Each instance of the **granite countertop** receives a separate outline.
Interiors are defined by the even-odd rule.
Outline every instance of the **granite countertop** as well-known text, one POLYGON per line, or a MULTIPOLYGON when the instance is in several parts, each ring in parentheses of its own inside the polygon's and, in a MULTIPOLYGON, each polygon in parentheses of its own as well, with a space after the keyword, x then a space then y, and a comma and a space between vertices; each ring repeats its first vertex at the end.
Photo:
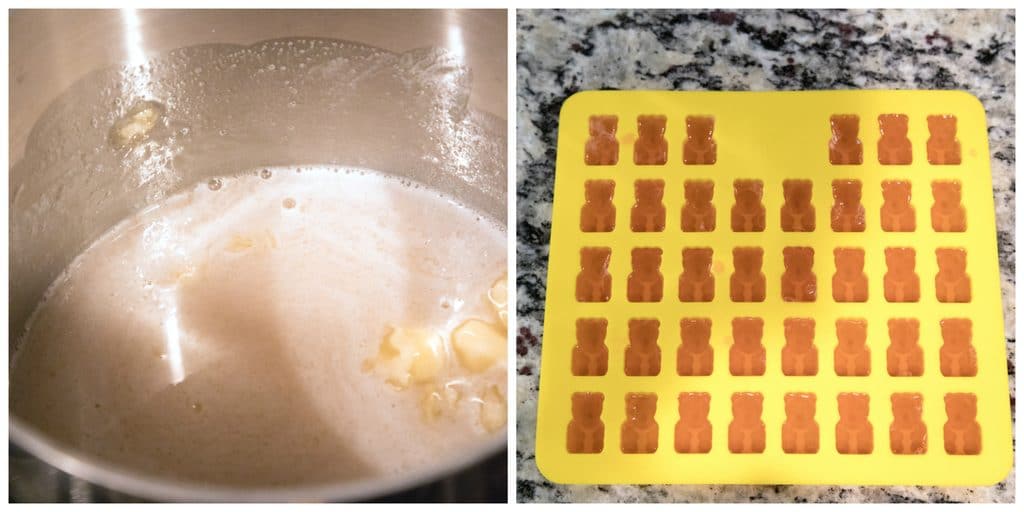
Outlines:
POLYGON ((996 486, 982 488, 787 486, 658 486, 571 486, 551 484, 538 472, 534 457, 538 380, 559 108, 574 91, 593 89, 744 90, 847 89, 870 88, 963 89, 979 97, 988 115, 1011 393, 1014 385, 1014 200, 1014 120, 1015 16, 1013 11, 625 11, 535 11, 519 9, 517 21, 517 111, 518 349, 517 494, 518 502, 540 501, 815 502, 994 502, 1014 502, 1014 472, 996 486))

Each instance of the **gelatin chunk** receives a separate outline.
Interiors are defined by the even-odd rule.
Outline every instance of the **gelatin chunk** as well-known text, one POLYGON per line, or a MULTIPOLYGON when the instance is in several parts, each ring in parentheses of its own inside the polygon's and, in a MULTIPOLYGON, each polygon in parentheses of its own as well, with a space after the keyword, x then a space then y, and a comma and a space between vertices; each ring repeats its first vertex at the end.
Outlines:
POLYGON ((481 426, 488 432, 496 432, 506 425, 507 417, 507 401, 505 397, 497 386, 491 385, 487 389, 480 397, 480 409, 479 413, 481 426))
POLYGON ((709 407, 711 398, 708 393, 696 392, 684 392, 679 394, 678 401, 679 420, 676 425, 675 436, 675 449, 677 453, 710 453, 712 438, 712 426, 708 418, 709 407))
POLYGON ((786 393, 785 400, 786 419, 782 427, 782 444, 784 453, 817 453, 819 448, 819 428, 814 419, 816 404, 816 396, 812 393, 786 393))
POLYGON ((387 383, 398 389, 403 389, 412 384, 428 382, 435 378, 443 367, 445 360, 442 337, 436 331, 420 328, 392 328, 381 343, 376 360, 369 362, 367 366, 383 377, 387 383))
POLYGON ((940 320, 940 325, 943 341, 940 351, 940 364, 942 375, 946 377, 972 377, 977 375, 977 364, 976 353, 972 343, 972 323, 970 319, 962 318, 948 318, 940 320))
POLYGON ((627 294, 629 302, 660 302, 663 294, 663 277, 660 271, 662 252, 661 248, 633 248, 632 253, 632 272, 628 275, 627 288, 627 294))
POLYGON ((734 192, 735 202, 731 212, 731 227, 734 232, 763 232, 765 228, 765 221, 766 210, 762 203, 763 191, 763 182, 759 180, 734 180, 734 192))
POLYGON ((981 451, 981 429, 979 424, 976 420, 977 408, 977 400, 974 393, 947 393, 944 398, 947 420, 944 426, 944 443, 946 453, 953 455, 978 455, 981 451))
POLYGON ((781 278, 781 294, 784 301, 791 302, 814 302, 816 298, 816 275, 812 272, 814 252, 811 247, 785 247, 783 251, 783 255, 785 270, 781 278))
POLYGON ((818 351, 814 344, 815 330, 815 320, 810 318, 785 318, 784 323, 784 328, 786 343, 782 350, 782 362, 783 374, 787 376, 815 376, 818 371, 818 351))
POLYGON ((915 252, 913 248, 891 248, 885 248, 885 254, 887 269, 883 279, 885 300, 889 302, 918 302, 920 295, 920 281, 915 271, 915 252))
POLYGON ((931 115, 926 118, 930 135, 927 144, 928 162, 933 165, 957 165, 961 163, 961 146, 959 141, 956 137, 957 133, 957 118, 952 115, 931 115))
POLYGON ((966 211, 961 202, 961 182, 955 181, 932 181, 932 190, 934 201, 931 211, 932 227, 935 232, 964 232, 966 228, 966 211))
POLYGON ((667 118, 659 115, 641 115, 637 117, 638 137, 634 145, 634 163, 638 165, 664 165, 667 161, 668 143, 664 136, 667 118))
POLYGON ((811 202, 813 183, 809 180, 796 180, 788 179, 783 181, 783 193, 785 201, 780 212, 781 229, 785 232, 813 232, 815 228, 815 208, 811 202))
POLYGON ((710 343, 710 339, 712 323, 710 318, 683 318, 680 322, 680 333, 681 343, 677 353, 677 374, 681 376, 707 376, 712 374, 713 369, 714 351, 710 343))
POLYGON ((832 283, 833 299, 837 302, 866 302, 868 297, 868 282, 867 275, 863 272, 865 257, 863 249, 857 248, 835 248, 834 253, 836 272, 833 276, 832 283))
POLYGON ((859 118, 855 115, 833 115, 830 119, 832 136, 829 142, 829 160, 832 165, 861 165, 863 157, 862 143, 858 137, 859 127, 859 118))
POLYGON ((581 269, 576 282, 576 301, 581 302, 607 302, 611 295, 611 276, 608 271, 612 249, 604 247, 586 247, 581 249, 581 269))
POLYGON ((475 319, 469 319, 456 328, 452 334, 452 348, 462 366, 473 373, 480 373, 499 363, 504 363, 507 358, 506 350, 508 344, 505 332, 498 330, 494 324, 488 323, 475 319))
POLYGON ((831 212, 831 224, 834 232, 864 232, 866 223, 864 207, 861 203, 861 181, 852 179, 833 180, 832 185, 834 202, 831 212))
POLYGON ((666 210, 662 202, 665 184, 663 180, 638 180, 634 183, 635 193, 635 202, 631 211, 631 229, 635 232, 660 232, 664 230, 666 219, 666 210))
POLYGON ((109 143, 117 149, 122 149, 135 144, 148 138, 149 134, 164 116, 166 108, 159 102, 142 100, 135 103, 125 114, 113 124, 108 135, 109 143))
POLYGON ((866 376, 870 374, 870 350, 866 344, 867 330, 867 322, 863 319, 838 319, 835 321, 838 343, 834 353, 834 361, 835 371, 838 376, 866 376))
POLYGON ((435 421, 445 415, 452 414, 457 410, 458 404, 462 397, 460 392, 453 386, 449 385, 445 385, 430 390, 424 393, 421 403, 421 407, 425 421, 435 421))
POLYGON ((616 209, 612 201, 614 194, 615 182, 610 180, 587 180, 585 184, 585 203, 581 211, 580 229, 584 232, 610 232, 614 230, 616 209))
POLYGON ((891 397, 893 420, 890 426, 890 441, 892 454, 924 454, 927 449, 927 433, 926 426, 922 419, 923 401, 922 395, 917 393, 893 393, 891 397))
POLYGON ((765 425, 761 419, 763 403, 763 397, 761 393, 742 392, 732 394, 732 410, 733 418, 729 426, 729 450, 733 453, 763 453, 765 446, 765 425))
POLYGON ((621 451, 626 454, 649 453, 656 453, 658 445, 658 425, 654 418, 657 404, 657 395, 653 393, 627 393, 625 400, 626 418, 622 425, 621 432, 621 451))
POLYGON ((887 232, 913 232, 916 228, 915 210, 911 204, 911 182, 903 180, 886 180, 881 183, 883 199, 883 204, 880 210, 881 228, 887 232))
POLYGON ((733 249, 734 272, 730 279, 730 297, 733 302, 763 302, 766 294, 766 283, 765 276, 761 271, 763 259, 763 250, 758 247, 738 247, 733 249))
POLYGON ((890 376, 922 376, 924 367, 923 350, 918 344, 919 334, 919 322, 915 319, 894 319, 888 321, 890 344, 887 350, 887 368, 890 376))
POLYGON ((879 163, 886 165, 907 165, 912 163, 912 144, 907 136, 908 130, 908 116, 903 114, 883 114, 878 117, 880 136, 878 143, 878 155, 879 163))
POLYGON ((508 314, 507 309, 508 304, 507 295, 507 290, 508 284, 507 279, 507 275, 504 275, 494 282, 487 295, 489 301, 493 307, 497 316, 502 323, 502 327, 507 327, 508 314))
POLYGON ((715 295, 715 279, 711 271, 713 252, 712 248, 683 248, 682 253, 683 270, 679 279, 679 299, 683 302, 709 302, 713 300, 715 295))
POLYGON ((762 344, 763 322, 761 318, 741 317, 732 319, 733 344, 730 349, 730 373, 735 376, 764 376, 766 363, 766 350, 762 344))
POLYGON ((717 159, 717 144, 713 137, 714 127, 714 118, 707 116, 686 116, 687 137, 683 148, 684 164, 693 165, 710 165, 715 163, 717 159))
POLYGON ((685 204, 682 209, 681 224, 682 232, 709 232, 714 231, 716 224, 716 209, 712 202, 714 191, 714 182, 707 180, 685 180, 684 185, 685 204))
POLYGON ((935 278, 935 286, 937 301, 947 303, 965 303, 971 301, 971 281, 966 271, 966 250, 962 248, 939 248, 935 251, 939 269, 935 278))
POLYGON ((616 138, 617 126, 617 116, 591 116, 589 120, 589 129, 590 137, 586 143, 585 150, 585 164, 590 165, 615 165, 618 159, 619 149, 619 144, 616 138))
POLYGON ((836 448, 838 453, 845 454, 869 454, 873 452, 873 427, 868 419, 869 409, 869 395, 861 393, 839 393, 838 398, 839 420, 836 425, 836 448))
POLYGON ((605 427, 601 419, 604 397, 603 393, 591 392, 577 392, 572 395, 572 417, 567 430, 567 452, 572 453, 599 453, 603 452, 605 427))
POLYGON ((605 343, 607 328, 607 320, 603 318, 582 318, 576 320, 576 336, 577 342, 572 351, 572 374, 576 376, 602 376, 607 373, 608 363, 608 349, 605 343))
POLYGON ((631 319, 628 324, 629 330, 629 343, 625 351, 625 375, 630 376, 655 376, 660 373, 661 361, 661 351, 658 342, 660 322, 655 319, 631 319))

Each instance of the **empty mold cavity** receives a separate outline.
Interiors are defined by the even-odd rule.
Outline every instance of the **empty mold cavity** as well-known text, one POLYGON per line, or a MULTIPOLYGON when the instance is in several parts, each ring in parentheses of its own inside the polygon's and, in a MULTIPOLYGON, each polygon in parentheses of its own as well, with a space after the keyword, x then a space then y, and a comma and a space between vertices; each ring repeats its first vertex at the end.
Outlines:
POLYGON ((982 445, 980 424, 976 421, 977 407, 976 395, 972 393, 947 393, 944 398, 947 420, 944 426, 944 444, 946 453, 953 455, 978 455, 981 451, 982 445))
POLYGON ((730 348, 730 373, 735 376, 764 376, 766 363, 766 350, 762 343, 763 323, 762 318, 744 317, 732 319, 732 326, 733 342, 730 348))
POLYGON ((883 202, 880 212, 880 217, 882 230, 888 232, 913 232, 916 228, 915 210, 911 204, 911 182, 906 180, 886 180, 881 183, 883 202))
POLYGON ((683 146, 683 156, 684 164, 693 165, 710 165, 715 163, 717 159, 717 144, 713 137, 714 129, 714 118, 707 116, 686 116, 686 125, 687 138, 683 146))
POLYGON ((585 164, 590 165, 614 165, 618 162, 619 144, 616 138, 618 116, 596 115, 589 118, 589 129, 590 137, 585 144, 585 164))
POLYGON ((603 318, 581 318, 576 320, 576 338, 577 342, 572 351, 572 374, 576 376, 602 376, 607 373, 608 361, 608 349, 605 342, 607 330, 607 320, 603 318))
POLYGON ((733 259, 734 271, 730 279, 730 297, 733 302, 763 302, 766 294, 766 279, 761 270, 763 261, 763 249, 756 247, 738 247, 733 249, 733 259))
POLYGON ((834 249, 834 258, 836 271, 832 279, 832 287, 833 299, 837 302, 865 302, 868 297, 868 279, 864 271, 865 255, 864 250, 860 248, 845 248, 841 247, 834 249))
POLYGON ((977 375, 977 359, 975 350, 972 344, 972 320, 964 318, 949 318, 940 320, 940 325, 943 342, 940 351, 940 364, 942 375, 948 377, 973 377, 977 375))
POLYGON ((576 298, 578 302, 606 302, 610 299, 612 279, 608 271, 612 249, 605 247, 585 247, 580 250, 581 262, 581 269, 576 281, 576 298))
POLYGON ((763 182, 759 180, 751 180, 742 179, 734 181, 734 193, 735 203, 731 211, 731 227, 734 232, 764 232, 766 210, 762 203, 763 191, 763 182))
POLYGON ((706 453, 710 452, 712 440, 712 426, 708 418, 711 394, 700 392, 683 392, 678 395, 678 404, 679 420, 676 425, 675 434, 675 449, 677 453, 706 453))
POLYGON ((815 376, 818 371, 818 351, 814 344, 815 332, 815 321, 810 318, 785 318, 784 323, 785 344, 782 350, 782 364, 783 374, 787 376, 815 376))
POLYGON ((785 269, 781 279, 781 294, 784 301, 791 302, 814 302, 816 298, 817 284, 816 277, 812 270, 814 254, 813 248, 807 247, 786 247, 782 250, 785 269))
POLYGON ((936 297, 939 302, 950 303, 965 303, 971 301, 971 281, 969 276, 966 272, 967 258, 966 250, 962 248, 937 248, 935 252, 938 266, 938 271, 935 278, 936 297))
POLYGON ((966 211, 961 202, 961 185, 959 181, 936 181, 931 183, 934 202, 931 211, 932 227, 935 232, 964 232, 966 228, 966 211))
POLYGON ((782 444, 784 453, 817 453, 819 448, 819 427, 815 420, 816 396, 812 393, 786 393, 784 397, 786 419, 782 427, 782 444))
POLYGON ((927 449, 927 431, 926 426, 922 419, 923 403, 923 395, 916 393, 893 393, 891 397, 893 420, 890 426, 890 447, 893 454, 924 454, 927 449))
POLYGON ((666 210, 662 202, 665 184, 663 180, 638 180, 634 183, 635 195, 635 202, 631 211, 631 229, 635 232, 660 232, 664 230, 666 220, 666 210))
POLYGON ((858 165, 862 163, 863 155, 862 143, 858 137, 859 129, 859 118, 855 115, 831 115, 830 122, 832 136, 829 142, 829 162, 834 165, 858 165))
POLYGON ((884 293, 887 302, 918 302, 920 295, 920 281, 915 271, 915 252, 914 248, 896 247, 885 248, 885 257, 887 270, 883 277, 884 293))
POLYGON ((864 232, 866 223, 865 218, 865 210, 861 202, 862 187, 860 180, 850 179, 841 179, 832 181, 832 188, 834 201, 831 211, 831 225, 834 232, 864 232))
POLYGON ((907 165, 912 163, 912 144, 907 136, 908 130, 908 116, 904 114, 881 114, 878 118, 880 137, 878 143, 878 159, 880 164, 887 165, 907 165))
POLYGON ((868 376, 870 372, 870 350, 866 343, 867 331, 867 322, 863 319, 836 319, 837 346, 834 352, 834 363, 835 371, 838 376, 868 376))
POLYGON ((667 118, 659 115, 640 115, 637 119, 638 137, 634 144, 634 163, 638 165, 664 165, 667 161, 668 143, 664 136, 667 118))
POLYGON ((873 452, 873 428, 868 418, 869 410, 869 395, 862 393, 838 393, 838 402, 839 420, 836 425, 835 435, 837 452, 841 454, 869 454, 873 452))
POLYGON ((632 272, 628 275, 627 286, 627 294, 629 302, 660 302, 663 294, 663 277, 660 271, 662 252, 661 248, 634 248, 631 253, 632 259, 632 272))
POLYGON ((679 300, 683 302, 709 302, 713 300, 715 295, 715 279, 711 271, 713 252, 712 248, 683 248, 682 253, 682 260, 683 270, 679 279, 679 300))
POLYGON ((714 191, 714 183, 709 180, 685 180, 684 187, 685 204, 682 209, 681 222, 682 232, 709 232, 714 231, 716 224, 716 209, 712 202, 714 191))
POLYGON ((935 165, 957 165, 961 163, 961 148, 960 141, 956 138, 957 132, 957 118, 952 115, 932 115, 927 117, 927 122, 930 136, 927 142, 927 153, 929 163, 935 165))
POLYGON ((629 343, 625 350, 625 375, 630 376, 655 376, 660 373, 661 361, 661 350, 658 344, 660 322, 655 319, 631 319, 628 324, 629 332, 629 343))
POLYGON ((712 323, 710 318, 683 318, 680 322, 680 335, 681 343, 677 351, 677 374, 681 376, 706 376, 711 375, 713 370, 714 352, 710 342, 712 323))
POLYGON ((815 208, 811 202, 812 196, 812 181, 788 179, 783 181, 783 193, 785 201, 780 212, 780 219, 781 229, 785 232, 811 232, 815 230, 815 208))
POLYGON ((732 394, 732 419, 729 426, 729 450, 733 453, 762 453, 765 448, 765 425, 761 418, 763 403, 762 393, 742 392, 732 394))
POLYGON ((658 425, 655 419, 657 404, 657 395, 653 393, 627 393, 625 399, 626 418, 622 425, 621 432, 621 451, 626 454, 647 453, 653 453, 657 451, 658 445, 658 425))
POLYGON ((895 318, 888 321, 890 344, 887 350, 887 367, 889 375, 901 377, 912 376, 922 376, 924 368, 923 351, 919 344, 919 323, 917 319, 895 318))
POLYGON ((567 429, 567 452, 572 453, 601 453, 603 449, 605 426, 601 419, 604 397, 603 393, 593 392, 577 392, 572 395, 572 418, 567 429))
POLYGON ((584 232, 609 232, 614 230, 616 209, 612 201, 614 196, 615 182, 610 180, 587 180, 585 184, 585 202, 581 210, 580 229, 584 232))

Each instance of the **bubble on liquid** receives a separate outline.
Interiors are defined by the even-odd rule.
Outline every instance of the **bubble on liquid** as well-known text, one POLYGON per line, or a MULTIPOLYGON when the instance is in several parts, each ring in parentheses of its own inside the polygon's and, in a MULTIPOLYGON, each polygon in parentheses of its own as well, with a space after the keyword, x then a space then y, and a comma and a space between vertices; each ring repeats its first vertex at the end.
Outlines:
POLYGON ((222 181, 217 178, 213 178, 215 179, 211 179, 208 183, 208 187, 211 191, 215 191, 219 190, 222 186, 222 181))
POLYGON ((263 169, 260 173, 260 177, 263 179, 269 179, 272 177, 272 173, 273 172, 268 169, 263 169))
POLYGON ((291 198, 285 198, 282 203, 283 207, 287 209, 291 209, 295 207, 296 203, 295 199, 291 198))
POLYGON ((191 404, 191 408, 194 412, 198 413, 203 411, 203 407, 202 403, 199 402, 195 402, 191 404))

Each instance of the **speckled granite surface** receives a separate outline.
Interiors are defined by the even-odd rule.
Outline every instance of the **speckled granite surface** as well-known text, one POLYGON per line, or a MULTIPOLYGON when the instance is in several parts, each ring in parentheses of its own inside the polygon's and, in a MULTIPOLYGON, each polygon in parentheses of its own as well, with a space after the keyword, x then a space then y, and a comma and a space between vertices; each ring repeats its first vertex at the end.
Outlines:
POLYGON ((563 100, 576 91, 590 89, 678 89, 767 90, 881 88, 964 89, 980 97, 988 116, 1011 387, 1014 381, 1014 118, 1015 14, 1011 11, 747 11, 735 12, 665 11, 652 12, 518 10, 517 23, 518 295, 518 380, 517 499, 521 502, 535 501, 822 502, 906 502, 910 501, 1007 502, 1014 501, 1014 473, 997 486, 982 488, 783 486, 566 486, 550 484, 538 471, 534 459, 536 404, 547 264, 558 113, 563 100))

